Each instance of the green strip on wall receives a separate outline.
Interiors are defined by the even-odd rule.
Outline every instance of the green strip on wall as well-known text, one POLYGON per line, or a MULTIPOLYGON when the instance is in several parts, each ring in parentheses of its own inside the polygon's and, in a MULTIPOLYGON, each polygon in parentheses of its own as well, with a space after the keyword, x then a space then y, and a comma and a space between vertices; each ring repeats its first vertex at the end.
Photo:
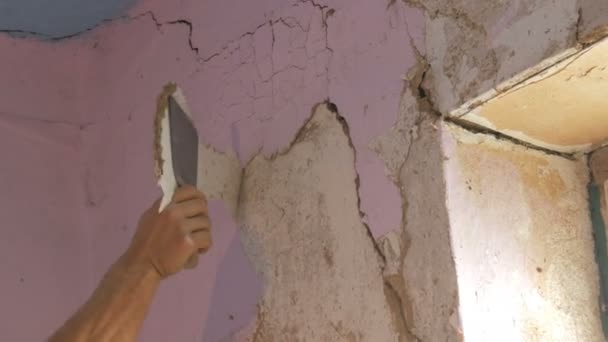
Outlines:
POLYGON ((600 298, 600 305, 603 328, 605 336, 608 336, 608 306, 608 256, 606 232, 604 223, 601 212, 601 193, 599 187, 594 184, 590 184, 588 188, 592 222, 593 228, 593 232, 595 243, 595 253, 597 264, 598 262, 600 277, 600 287, 601 291, 600 298))

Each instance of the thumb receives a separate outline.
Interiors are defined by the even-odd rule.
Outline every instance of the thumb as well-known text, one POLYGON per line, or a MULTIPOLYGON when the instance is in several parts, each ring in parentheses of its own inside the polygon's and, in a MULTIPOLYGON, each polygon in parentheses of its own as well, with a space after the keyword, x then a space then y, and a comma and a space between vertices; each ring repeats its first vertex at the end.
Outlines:
POLYGON ((155 200, 149 209, 151 211, 156 212, 154 213, 159 213, 159 210, 162 199, 162 197, 161 197, 156 200, 155 200))

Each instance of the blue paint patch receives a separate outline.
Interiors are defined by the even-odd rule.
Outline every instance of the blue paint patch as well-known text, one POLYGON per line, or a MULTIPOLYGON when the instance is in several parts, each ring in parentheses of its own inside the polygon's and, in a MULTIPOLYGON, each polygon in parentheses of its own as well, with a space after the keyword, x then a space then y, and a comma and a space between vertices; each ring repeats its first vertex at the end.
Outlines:
POLYGON ((595 254, 597 263, 599 268, 600 280, 600 288, 601 292, 599 300, 600 300, 600 316, 602 320, 604 335, 608 337, 608 313, 606 309, 608 306, 608 253, 606 232, 605 225, 601 212, 601 189, 597 186, 591 183, 588 188, 592 222, 593 226, 593 232, 595 243, 595 254))
POLYGON ((26 36, 30 35, 37 36, 43 39, 59 39, 72 36, 88 30, 98 25, 105 20, 113 19, 125 14, 130 7, 134 4, 135 0, 12 0, 0 0, 0 32, 4 32, 18 36, 26 36))

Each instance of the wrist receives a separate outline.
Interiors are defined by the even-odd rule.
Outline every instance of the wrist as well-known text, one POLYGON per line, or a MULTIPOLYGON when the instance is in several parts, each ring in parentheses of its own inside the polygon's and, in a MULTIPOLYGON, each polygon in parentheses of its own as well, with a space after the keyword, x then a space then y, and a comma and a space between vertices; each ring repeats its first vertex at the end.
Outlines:
POLYGON ((116 265, 121 271, 127 274, 136 275, 143 277, 146 279, 156 280, 160 281, 162 279, 161 275, 158 271, 148 259, 144 256, 139 253, 134 252, 130 247, 119 259, 116 265))

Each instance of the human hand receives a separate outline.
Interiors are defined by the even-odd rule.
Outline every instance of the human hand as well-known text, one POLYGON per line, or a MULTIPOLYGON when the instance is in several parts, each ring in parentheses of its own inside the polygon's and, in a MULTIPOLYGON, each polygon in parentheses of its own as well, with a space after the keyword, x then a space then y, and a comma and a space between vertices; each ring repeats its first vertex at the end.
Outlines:
POLYGON ((172 275, 183 269, 186 265, 190 268, 196 265, 197 255, 206 252, 212 244, 210 231, 211 225, 208 215, 207 203, 204 194, 191 185, 177 189, 170 204, 160 213, 158 211, 160 200, 155 202, 141 217, 137 230, 127 253, 140 265, 153 268, 162 279, 172 275))

